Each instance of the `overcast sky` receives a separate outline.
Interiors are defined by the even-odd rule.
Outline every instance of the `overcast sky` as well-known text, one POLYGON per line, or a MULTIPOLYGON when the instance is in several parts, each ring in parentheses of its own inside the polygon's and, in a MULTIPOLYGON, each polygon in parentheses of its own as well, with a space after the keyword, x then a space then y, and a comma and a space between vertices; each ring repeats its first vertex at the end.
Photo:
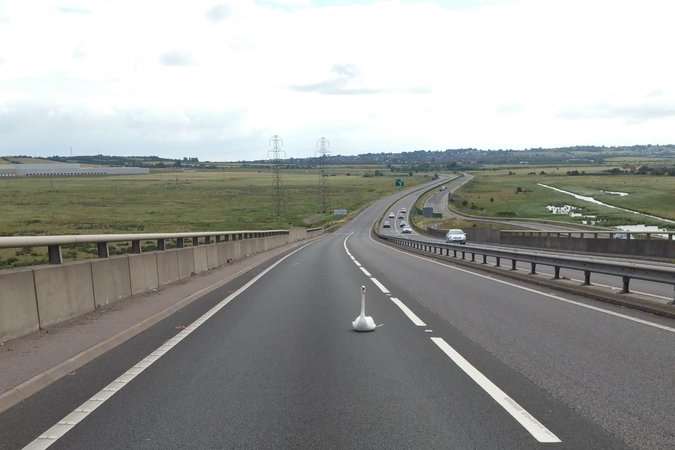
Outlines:
POLYGON ((264 159, 271 134, 281 134, 287 156, 311 156, 320 136, 328 137, 332 152, 343 154, 466 147, 489 148, 519 148, 589 144, 606 145, 675 143, 675 1, 534 0, 354 1, 345 0, 237 1, 60 0, 0 1, 0 154, 66 155, 72 145, 74 154, 157 154, 163 156, 196 156, 206 160, 264 159))

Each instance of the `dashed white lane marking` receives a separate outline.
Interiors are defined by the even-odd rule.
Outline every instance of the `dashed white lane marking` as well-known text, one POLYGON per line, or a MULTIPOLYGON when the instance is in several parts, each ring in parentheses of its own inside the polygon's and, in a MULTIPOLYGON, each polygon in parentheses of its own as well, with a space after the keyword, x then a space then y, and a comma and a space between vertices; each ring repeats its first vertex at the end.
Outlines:
POLYGON ((427 333, 431 333, 434 331, 430 329, 425 329, 427 330, 423 330, 427 333))
POLYGON ((360 269, 366 276, 370 278, 371 277, 373 276, 363 267, 360 267, 360 269))
POLYGON ((382 293, 386 294, 390 294, 390 291, 381 283, 376 279, 377 278, 372 277, 369 279, 380 289, 382 293))
POLYGON ((164 355, 219 311, 269 272, 288 258, 312 243, 308 243, 283 257, 253 278, 241 287, 221 301, 204 314, 135 365, 105 387, 26 446, 24 449, 32 450, 45 449, 49 447, 68 432, 91 413, 164 355))
POLYGON ((421 320, 416 314, 405 305, 402 301, 395 297, 390 297, 391 301, 395 303, 403 312, 413 323, 414 325, 423 327, 427 324, 421 320))
POLYGON ((458 366, 470 377, 532 435, 538 442, 545 443, 561 443, 560 439, 523 408, 520 405, 486 377, 462 356, 457 352, 442 338, 432 336, 431 340, 458 366))
POLYGON ((473 275, 477 277, 489 280, 548 298, 591 310, 612 316, 669 332, 675 333, 675 328, 641 319, 612 311, 580 302, 568 299, 555 295, 509 282, 451 265, 442 263, 432 259, 414 254, 377 242, 369 235, 370 240, 376 244, 386 248, 392 251, 398 252, 407 256, 445 267, 449 269, 462 272, 473 275))
POLYGON ((353 259, 354 264, 358 267, 362 267, 362 266, 359 261, 358 261, 355 259, 353 259))

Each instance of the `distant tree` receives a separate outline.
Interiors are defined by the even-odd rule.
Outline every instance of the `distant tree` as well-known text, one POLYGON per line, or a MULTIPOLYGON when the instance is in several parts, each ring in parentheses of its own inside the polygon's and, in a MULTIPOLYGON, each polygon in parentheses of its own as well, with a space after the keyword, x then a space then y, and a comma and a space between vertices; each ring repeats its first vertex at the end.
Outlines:
POLYGON ((516 194, 523 192, 523 191, 522 187, 517 187, 515 193, 516 191, 516 194))
POLYGON ((488 200, 492 203, 494 203, 494 198, 492 197, 488 200))

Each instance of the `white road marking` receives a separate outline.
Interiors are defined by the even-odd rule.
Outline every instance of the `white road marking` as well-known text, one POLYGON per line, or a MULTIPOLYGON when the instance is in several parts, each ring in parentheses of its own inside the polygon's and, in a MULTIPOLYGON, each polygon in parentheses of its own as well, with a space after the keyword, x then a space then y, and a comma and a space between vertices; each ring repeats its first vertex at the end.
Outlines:
POLYGON ((354 234, 354 232, 352 232, 348 234, 343 241, 343 246, 348 256, 353 260, 355 259, 349 250, 346 244, 347 241, 352 234, 354 234))
POLYGON ((385 294, 390 294, 390 291, 381 283, 376 279, 377 278, 372 277, 369 279, 385 294))
POLYGON ((177 334, 101 390, 30 443, 24 449, 30 450, 45 449, 52 445, 96 409, 135 378, 209 319, 265 275, 288 258, 312 243, 308 243, 281 258, 217 304, 177 334))
POLYGON ((675 328, 641 319, 598 307, 565 298, 555 295, 509 282, 451 265, 442 263, 432 259, 407 252, 375 241, 370 234, 369 237, 373 242, 390 250, 398 252, 408 256, 422 260, 454 270, 470 274, 485 279, 532 293, 548 298, 591 310, 612 316, 669 332, 675 333, 675 328))
POLYGON ((431 340, 461 369, 470 377, 532 435, 538 442, 545 443, 560 443, 561 440, 497 386, 486 377, 462 356, 451 347, 443 338, 436 337, 432 337, 431 340))
POLYGON ((353 261, 356 266, 358 267, 362 267, 362 266, 359 261, 358 262, 355 258, 353 261))
POLYGON ((363 267, 360 267, 360 269, 366 276, 370 278, 371 277, 373 276, 363 267))
POLYGON ((427 324, 421 320, 416 314, 405 305, 402 301, 395 297, 390 297, 391 301, 395 303, 403 312, 413 323, 414 325, 423 327, 427 324))
POLYGON ((434 331, 430 329, 425 329, 427 330, 423 330, 427 333, 430 333, 434 331))

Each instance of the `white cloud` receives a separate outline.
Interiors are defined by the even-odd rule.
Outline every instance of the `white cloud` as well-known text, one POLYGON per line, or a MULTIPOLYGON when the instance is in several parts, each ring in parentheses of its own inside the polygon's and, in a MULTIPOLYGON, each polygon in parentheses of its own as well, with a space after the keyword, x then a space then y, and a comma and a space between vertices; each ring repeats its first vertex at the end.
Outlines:
POLYGON ((675 61, 670 56, 675 30, 670 24, 675 5, 670 1, 578 0, 458 2, 461 8, 448 7, 448 3, 396 1, 348 2, 320 6, 305 0, 290 3, 254 0, 173 2, 89 1, 86 8, 55 0, 35 4, 18 0, 0 4, 0 41, 13 44, 0 47, 0 118, 0 154, 21 152, 62 153, 74 142, 86 142, 92 152, 186 154, 216 159, 258 158, 265 155, 270 134, 282 134, 288 156, 311 155, 318 136, 329 136, 334 153, 424 148, 557 146, 575 144, 675 143, 672 111, 675 107, 675 61), (51 138, 32 131, 41 118, 40 130, 51 138))
POLYGON ((213 6, 209 8, 206 14, 207 18, 215 22, 219 22, 223 20, 228 17, 231 13, 230 8, 227 4, 222 3, 213 6))
POLYGON ((190 53, 185 51, 180 51, 172 50, 164 53, 160 55, 160 61, 163 65, 168 66, 187 66, 192 65, 192 57, 190 53))

